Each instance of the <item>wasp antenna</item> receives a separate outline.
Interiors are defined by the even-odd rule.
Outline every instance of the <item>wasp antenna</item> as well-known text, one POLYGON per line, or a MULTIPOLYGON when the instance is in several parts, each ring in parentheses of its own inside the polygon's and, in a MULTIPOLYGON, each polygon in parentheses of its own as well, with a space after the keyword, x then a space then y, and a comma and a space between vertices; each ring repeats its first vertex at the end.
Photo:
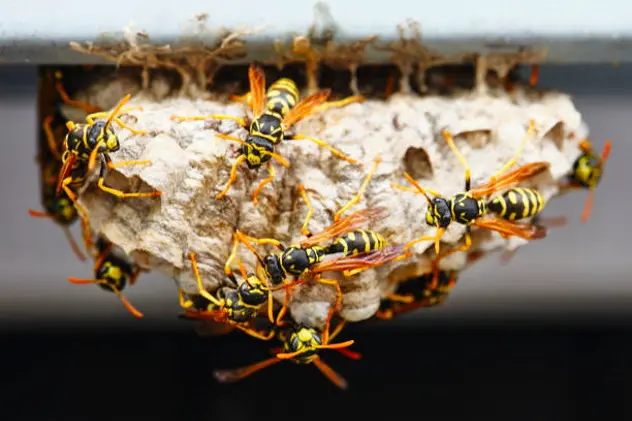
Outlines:
POLYGON ((110 113, 106 121, 105 128, 109 127, 113 120, 119 113, 122 108, 131 98, 131 94, 128 93, 126 96, 121 99, 117 105, 110 113))
POLYGON ((603 148, 601 157, 602 165, 606 162, 610 154, 611 148, 611 142, 610 140, 606 140, 606 141, 603 148))

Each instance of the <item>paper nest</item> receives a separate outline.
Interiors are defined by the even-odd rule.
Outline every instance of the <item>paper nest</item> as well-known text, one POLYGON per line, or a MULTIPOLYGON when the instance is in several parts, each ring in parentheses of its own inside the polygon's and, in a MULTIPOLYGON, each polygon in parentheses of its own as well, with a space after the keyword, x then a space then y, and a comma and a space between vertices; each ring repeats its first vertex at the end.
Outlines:
MULTIPOLYGON (((309 141, 285 141, 276 150, 292 164, 288 170, 277 164, 277 179, 262 190, 258 207, 251 202, 252 189, 268 174, 263 168, 259 173, 240 167, 236 183, 221 201, 214 197, 224 186, 240 146, 213 136, 219 132, 244 139, 247 131, 231 121, 173 122, 170 115, 228 114, 242 117, 247 110, 243 104, 215 101, 165 98, 157 100, 154 92, 140 92, 130 103, 142 105, 145 110, 132 112, 127 122, 150 133, 140 137, 118 129, 122 149, 111 155, 114 161, 151 159, 152 166, 131 166, 110 172, 105 184, 128 191, 158 189, 164 194, 156 199, 118 199, 99 190, 93 182, 84 190, 81 200, 88 211, 92 228, 107 237, 145 267, 170 275, 186 293, 198 293, 187 254, 195 251, 205 285, 210 292, 227 283, 223 268, 231 248, 235 228, 255 237, 272 237, 289 245, 301 239, 300 229, 307 210, 295 186, 300 182, 307 187, 315 212, 309 229, 316 233, 332 223, 332 215, 354 195, 377 156, 383 158, 361 202, 350 211, 379 206, 388 208, 388 216, 370 228, 381 232, 389 243, 404 243, 436 231, 425 224, 426 201, 422 196, 395 190, 390 183, 407 184, 402 173, 407 170, 420 184, 449 196, 464 189, 464 170, 440 134, 447 127, 471 166, 473 187, 484 182, 511 157, 525 135, 530 118, 536 121, 537 133, 526 146, 518 164, 537 161, 550 161, 550 171, 531 182, 548 200, 558 193, 557 183, 568 173, 580 152, 576 140, 584 138, 588 130, 568 95, 554 92, 534 93, 517 89, 511 94, 501 91, 444 97, 395 94, 386 101, 371 100, 312 115, 295 126, 296 132, 322 139, 365 164, 357 167, 339 159, 309 141)), ((342 280, 344 299, 340 315, 350 321, 369 319, 377 309, 381 298, 395 281, 429 272, 431 241, 417 244, 414 258, 367 271, 355 277, 342 280)), ((321 327, 334 296, 333 288, 310 282, 294 289, 289 309, 298 322, 321 327)), ((519 239, 504 240, 498 234, 476 230, 474 250, 512 249, 526 242, 519 239)), ((466 227, 453 223, 443 237, 444 248, 461 240, 466 227)), ((462 269, 465 264, 465 253, 457 253, 443 262, 443 269, 462 269)), ((244 246, 239 256, 251 271, 256 260, 244 246)))

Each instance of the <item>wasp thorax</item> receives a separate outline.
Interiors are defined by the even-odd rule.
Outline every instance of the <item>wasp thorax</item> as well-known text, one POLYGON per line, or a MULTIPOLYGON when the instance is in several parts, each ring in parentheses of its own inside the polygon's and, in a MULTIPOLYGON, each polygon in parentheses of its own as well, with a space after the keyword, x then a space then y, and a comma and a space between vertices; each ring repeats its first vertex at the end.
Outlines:
POLYGON ((269 255, 264 258, 264 267, 267 275, 273 285, 278 285, 282 283, 285 278, 284 272, 281 266, 278 256, 274 255, 269 255))
POLYGON ((426 223, 429 225, 442 228, 446 228, 452 221, 450 205, 450 202, 444 198, 439 197, 433 199, 426 212, 426 223))

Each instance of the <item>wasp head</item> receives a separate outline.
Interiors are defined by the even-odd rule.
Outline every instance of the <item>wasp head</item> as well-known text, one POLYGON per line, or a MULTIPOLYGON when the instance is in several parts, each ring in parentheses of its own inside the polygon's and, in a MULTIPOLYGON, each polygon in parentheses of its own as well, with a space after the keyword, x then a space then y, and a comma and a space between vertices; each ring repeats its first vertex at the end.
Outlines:
POLYGON ((599 157, 590 152, 580 155, 574 163, 572 172, 570 177, 572 181, 581 186, 587 188, 595 188, 600 181, 602 174, 602 162, 599 157))
POLYGON ((292 353, 301 352, 294 360, 295 362, 302 363, 307 363, 311 362, 318 351, 318 347, 322 345, 322 339, 319 333, 315 329, 302 326, 298 326, 288 335, 284 343, 284 353, 292 353))
POLYGON ((120 142, 114 130, 104 121, 96 121, 90 128, 88 132, 88 144, 94 148, 98 144, 100 144, 100 153, 115 152, 120 149, 120 142))
POLYGON ((259 278, 253 274, 249 274, 248 279, 242 282, 238 288, 238 293, 241 300, 246 304, 253 306, 260 305, 266 302, 268 295, 268 290, 264 283, 259 278))
POLYGON ((99 286, 106 290, 113 292, 113 287, 120 291, 126 286, 127 279, 122 267, 111 262, 105 262, 95 272, 96 279, 100 281, 99 286))
POLYGON ((444 198, 440 197, 436 197, 431 199, 431 201, 426 212, 426 223, 431 226, 434 226, 438 228, 445 228, 451 223, 452 219, 450 201, 444 198))
POLYGON ((264 268, 267 275, 270 280, 272 285, 278 285, 284 282, 285 277, 285 273, 281 265, 279 257, 275 255, 269 255, 264 258, 264 268))
POLYGON ((247 165, 249 169, 255 169, 268 162, 271 158, 270 153, 274 153, 274 145, 269 140, 259 136, 253 135, 249 135, 246 139, 245 143, 242 148, 242 153, 246 158, 247 165))

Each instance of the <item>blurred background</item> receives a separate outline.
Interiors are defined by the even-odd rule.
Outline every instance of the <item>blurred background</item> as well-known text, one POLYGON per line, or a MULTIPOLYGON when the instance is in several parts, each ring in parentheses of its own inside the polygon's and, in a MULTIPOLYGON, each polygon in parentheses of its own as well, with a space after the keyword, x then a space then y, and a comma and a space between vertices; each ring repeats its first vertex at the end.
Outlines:
POLYGON ((36 71, 34 67, 0 67, 0 124, 4 139, 0 156, 0 283, 0 354, 4 362, 2 379, 8 414, 23 417, 113 419, 183 419, 326 418, 418 416, 439 419, 472 418, 534 420, 567 420, 606 409, 627 410, 632 339, 629 323, 632 312, 632 261, 628 244, 632 229, 626 207, 632 206, 625 167, 632 152, 626 121, 632 113, 632 65, 550 65, 541 67, 539 86, 570 93, 589 126, 594 147, 600 151, 605 139, 612 139, 613 150, 598 191, 590 222, 579 222, 587 192, 579 191, 551 201, 543 216, 568 215, 569 226, 551 230, 547 239, 522 247, 510 263, 501 267, 499 254, 491 255, 464 273, 444 306, 420 311, 387 323, 367 322, 346 329, 340 340, 355 339, 354 349, 365 355, 361 361, 347 361, 334 353, 323 353, 324 358, 351 383, 348 392, 337 391, 315 368, 282 363, 234 385, 217 385, 211 370, 248 364, 267 357, 266 346, 239 335, 205 339, 195 335, 192 324, 175 318, 179 310, 174 282, 159 274, 142 275, 135 286, 126 290, 127 296, 146 316, 139 321, 129 315, 115 296, 90 285, 80 286, 67 283, 67 276, 91 277, 91 264, 76 261, 60 229, 50 221, 30 218, 28 208, 40 209, 38 169, 36 165, 36 71))

